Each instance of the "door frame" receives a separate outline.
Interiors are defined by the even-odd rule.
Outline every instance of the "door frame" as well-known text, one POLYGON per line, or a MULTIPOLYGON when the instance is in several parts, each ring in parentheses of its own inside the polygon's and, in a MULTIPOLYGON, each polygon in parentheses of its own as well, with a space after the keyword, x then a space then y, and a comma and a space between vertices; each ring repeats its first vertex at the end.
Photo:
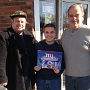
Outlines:
POLYGON ((40 35, 41 37, 40 32, 40 23, 39 10, 39 0, 34 0, 34 18, 35 30, 35 37, 38 42, 39 40, 40 42, 41 38, 40 35))

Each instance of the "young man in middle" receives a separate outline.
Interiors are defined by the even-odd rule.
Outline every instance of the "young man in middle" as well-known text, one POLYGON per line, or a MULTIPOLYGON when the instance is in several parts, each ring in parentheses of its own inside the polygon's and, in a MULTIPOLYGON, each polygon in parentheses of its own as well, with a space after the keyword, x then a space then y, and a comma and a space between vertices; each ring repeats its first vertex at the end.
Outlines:
POLYGON ((37 63, 35 67, 34 68, 36 72, 36 80, 37 90, 61 90, 61 75, 64 70, 65 66, 64 61, 64 54, 62 46, 56 42, 55 43, 56 31, 56 26, 55 28, 54 24, 50 23, 48 24, 46 24, 43 29, 44 31, 45 40, 41 41, 40 42, 36 44, 37 54, 37 63), (61 59, 61 62, 58 63, 54 62, 57 58, 58 60, 61 59), (39 64, 42 63, 41 65, 39 64))

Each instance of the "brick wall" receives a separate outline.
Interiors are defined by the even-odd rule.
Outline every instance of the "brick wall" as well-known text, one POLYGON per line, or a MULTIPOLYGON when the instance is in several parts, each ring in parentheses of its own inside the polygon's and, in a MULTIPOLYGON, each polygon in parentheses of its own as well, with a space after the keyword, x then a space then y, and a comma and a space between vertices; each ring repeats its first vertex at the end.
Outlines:
POLYGON ((31 31, 33 26, 34 26, 34 0, 0 0, 0 31, 2 31, 7 30, 5 29, 11 26, 10 16, 9 18, 9 16, 15 12, 17 10, 22 10, 27 13, 27 20, 30 24, 27 25, 27 30, 31 31))

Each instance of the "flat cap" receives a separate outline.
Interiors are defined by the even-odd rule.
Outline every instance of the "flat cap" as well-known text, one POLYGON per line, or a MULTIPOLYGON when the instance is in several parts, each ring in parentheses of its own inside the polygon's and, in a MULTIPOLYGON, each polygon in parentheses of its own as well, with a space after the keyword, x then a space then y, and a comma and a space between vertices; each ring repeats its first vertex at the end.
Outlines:
POLYGON ((10 19, 11 17, 12 19, 16 17, 22 17, 27 18, 27 14, 24 12, 20 10, 16 11, 15 10, 14 14, 10 15, 10 19))

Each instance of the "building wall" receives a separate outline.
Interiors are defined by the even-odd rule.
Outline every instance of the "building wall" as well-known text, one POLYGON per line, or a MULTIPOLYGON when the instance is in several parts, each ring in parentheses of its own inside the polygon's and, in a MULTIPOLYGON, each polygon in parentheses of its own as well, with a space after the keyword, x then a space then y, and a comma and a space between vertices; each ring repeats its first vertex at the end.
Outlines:
POLYGON ((17 10, 22 10, 27 13, 27 20, 29 23, 27 26, 27 30, 31 31, 32 29, 33 26, 34 28, 34 0, 0 0, 0 31, 2 31, 6 30, 6 28, 10 27, 11 23, 10 18, 9 16, 15 12, 17 10))

